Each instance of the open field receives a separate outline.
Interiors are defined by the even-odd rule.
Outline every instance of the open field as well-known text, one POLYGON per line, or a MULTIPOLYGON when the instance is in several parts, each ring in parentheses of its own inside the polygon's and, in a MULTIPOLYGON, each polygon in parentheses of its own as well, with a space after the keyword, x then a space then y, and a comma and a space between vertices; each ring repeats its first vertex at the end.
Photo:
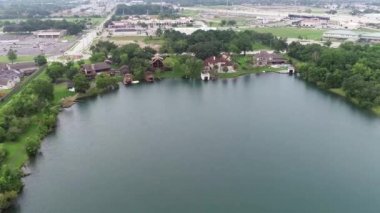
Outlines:
MULTIPOLYGON (((15 63, 18 62, 29 62, 33 61, 35 56, 27 55, 18 55, 17 58, 18 59, 14 61, 15 63)), ((0 63, 11 63, 6 55, 1 55, 0 58, 0 63)))
POLYGON ((317 40, 321 40, 324 32, 326 30, 318 29, 298 28, 294 27, 266 27, 264 28, 252 28, 252 30, 263 33, 271 33, 275 35, 276 36, 287 38, 299 38, 301 37, 305 39, 317 40))

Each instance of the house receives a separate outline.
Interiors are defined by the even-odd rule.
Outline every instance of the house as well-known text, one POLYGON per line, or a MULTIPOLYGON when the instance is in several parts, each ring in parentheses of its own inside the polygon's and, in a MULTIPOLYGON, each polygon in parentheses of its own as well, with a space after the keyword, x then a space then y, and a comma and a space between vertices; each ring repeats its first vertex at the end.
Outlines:
POLYGON ((153 83, 154 81, 154 77, 153 72, 149 71, 146 71, 144 75, 144 79, 146 82, 153 83))
POLYGON ((94 77, 98 74, 96 73, 106 72, 110 72, 111 70, 111 65, 108 64, 104 62, 100 62, 102 63, 88 64, 83 65, 82 70, 87 77, 94 77))
POLYGON ((1 69, 0 72, 0 89, 12 89, 16 84, 20 82, 20 78, 21 74, 18 72, 14 70, 5 69, 1 69))
POLYGON ((282 58, 284 57, 280 55, 275 53, 269 53, 266 51, 261 51, 253 56, 256 62, 256 66, 265 66, 278 65, 286 63, 286 59, 282 58))
POLYGON ((128 74, 126 73, 131 73, 131 71, 128 65, 124 65, 119 68, 119 73, 123 75, 128 74))
POLYGON ((360 36, 360 40, 368 42, 379 43, 380 43, 380 33, 374 32, 376 33, 364 33, 361 35, 360 36))
POLYGON ((6 65, 9 70, 15 70, 19 72, 23 75, 30 75, 36 71, 37 71, 39 67, 33 62, 25 62, 21 63, 9 64, 6 65))
POLYGON ((217 56, 212 56, 208 58, 204 61, 204 70, 208 70, 210 71, 215 69, 216 71, 220 73, 223 72, 233 72, 235 71, 234 68, 231 58, 229 54, 222 54, 221 56, 215 57, 217 56))
POLYGON ((154 70, 158 69, 163 70, 164 66, 163 59, 159 54, 157 54, 152 58, 151 63, 152 67, 154 70))
POLYGON ((33 34, 38 38, 60 38, 66 35, 66 30, 59 30, 51 29, 49 30, 43 30, 35 31, 33 34))
POLYGON ((126 73, 124 76, 123 80, 123 84, 128 85, 132 84, 133 80, 133 75, 130 73, 126 73))

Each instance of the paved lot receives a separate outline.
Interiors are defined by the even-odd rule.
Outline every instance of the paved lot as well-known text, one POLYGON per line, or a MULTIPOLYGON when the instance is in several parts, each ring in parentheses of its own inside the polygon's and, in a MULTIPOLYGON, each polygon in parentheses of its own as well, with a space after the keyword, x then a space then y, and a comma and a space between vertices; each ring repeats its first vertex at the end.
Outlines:
POLYGON ((74 44, 75 41, 66 41, 62 39, 48 39, 36 38, 32 35, 20 35, 6 34, 2 34, 0 37, 0 55, 6 55, 10 48, 16 50, 18 55, 37 55, 43 53, 49 56, 60 55, 74 44))

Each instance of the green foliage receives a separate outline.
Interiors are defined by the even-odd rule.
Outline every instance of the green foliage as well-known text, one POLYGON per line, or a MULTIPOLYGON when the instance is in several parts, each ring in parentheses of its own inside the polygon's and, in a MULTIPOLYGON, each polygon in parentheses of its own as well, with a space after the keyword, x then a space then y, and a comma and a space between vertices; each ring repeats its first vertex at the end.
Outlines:
POLYGON ((34 58, 34 62, 39 66, 41 66, 47 64, 47 60, 45 56, 43 55, 39 55, 34 58))
POLYGON ((4 209, 8 208, 11 204, 13 200, 17 198, 17 192, 15 191, 6 191, 2 193, 0 193, 0 209, 4 209))
POLYGON ((50 101, 53 100, 54 96, 54 87, 52 83, 46 80, 41 79, 37 79, 33 81, 32 81, 30 85, 30 87, 32 91, 33 94, 37 95, 37 97, 41 100, 46 100, 50 101))
POLYGON ((118 80, 114 77, 109 76, 108 74, 103 73, 101 74, 96 76, 96 87, 100 89, 107 90, 112 90, 118 88, 118 80))
POLYGON ((65 66, 61 63, 57 62, 53 62, 50 66, 49 65, 46 71, 47 75, 51 78, 53 82, 56 82, 59 78, 63 77, 63 76, 65 72, 65 66))
POLYGON ((83 31, 85 28, 85 23, 84 21, 80 22, 70 22, 66 20, 59 20, 61 21, 53 20, 31 19, 28 20, 19 22, 20 23, 10 23, 5 25, 3 29, 4 32, 30 32, 40 30, 54 29, 58 29, 67 30, 67 34, 72 35, 76 35, 83 31))
POLYGON ((15 50, 11 49, 9 49, 7 53, 7 56, 9 60, 13 63, 17 58, 17 55, 15 50))
POLYGON ((379 61, 380 55, 380 45, 368 46, 356 45, 352 43, 344 43, 338 48, 331 48, 314 44, 310 45, 302 45, 299 43, 293 43, 289 45, 288 55, 305 63, 297 68, 300 73, 302 78, 306 80, 327 88, 338 88, 342 87, 344 92, 347 97, 354 99, 356 103, 363 107, 369 108, 380 105, 380 65, 379 61))
POLYGON ((0 147, 0 165, 3 165, 4 160, 6 159, 8 155, 8 151, 2 147, 0 147))
POLYGON ((89 81, 84 74, 80 73, 79 73, 75 75, 73 79, 74 86, 77 92, 84 93, 90 88, 90 83, 89 81))
POLYGON ((235 53, 245 52, 252 49, 253 44, 257 43, 262 45, 269 46, 278 51, 283 50, 287 48, 286 40, 284 39, 278 38, 269 33, 258 33, 254 31, 248 31, 237 32, 230 30, 221 31, 219 30, 213 30, 207 31, 199 30, 190 35, 183 34, 177 31, 170 30, 166 30, 162 36, 165 41, 161 48, 161 52, 182 54, 184 52, 191 52, 201 59, 205 59, 208 57, 217 55, 221 52, 237 52, 235 53))
POLYGON ((104 52, 95 52, 97 53, 93 53, 90 58, 90 61, 93 62, 91 63, 102 62, 106 60, 106 56, 104 52))
POLYGON ((6 166, 2 166, 0 172, 0 193, 6 193, 4 192, 14 191, 18 192, 21 188, 22 186, 21 175, 20 171, 16 170, 12 170, 10 169, 6 166))
POLYGON ((26 152, 27 153, 29 157, 35 157, 37 155, 40 148, 40 142, 38 138, 28 138, 25 140, 27 140, 25 148, 26 152))

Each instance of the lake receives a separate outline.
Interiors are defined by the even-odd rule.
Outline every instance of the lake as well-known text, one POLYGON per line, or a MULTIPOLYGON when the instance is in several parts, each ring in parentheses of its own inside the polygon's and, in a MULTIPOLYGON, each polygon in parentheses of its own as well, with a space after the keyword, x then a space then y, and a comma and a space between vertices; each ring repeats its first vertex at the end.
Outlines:
POLYGON ((380 119, 353 106, 343 99, 313 87, 292 76, 276 74, 263 74, 213 82, 166 80, 149 85, 139 85, 127 88, 123 86, 116 92, 78 103, 60 114, 57 131, 45 139, 41 154, 31 166, 32 175, 26 178, 24 191, 16 205, 8 212, 37 213, 61 213, 86 212, 93 213, 116 212, 147 213, 253 213, 291 213, 364 212, 380 212, 380 119))

